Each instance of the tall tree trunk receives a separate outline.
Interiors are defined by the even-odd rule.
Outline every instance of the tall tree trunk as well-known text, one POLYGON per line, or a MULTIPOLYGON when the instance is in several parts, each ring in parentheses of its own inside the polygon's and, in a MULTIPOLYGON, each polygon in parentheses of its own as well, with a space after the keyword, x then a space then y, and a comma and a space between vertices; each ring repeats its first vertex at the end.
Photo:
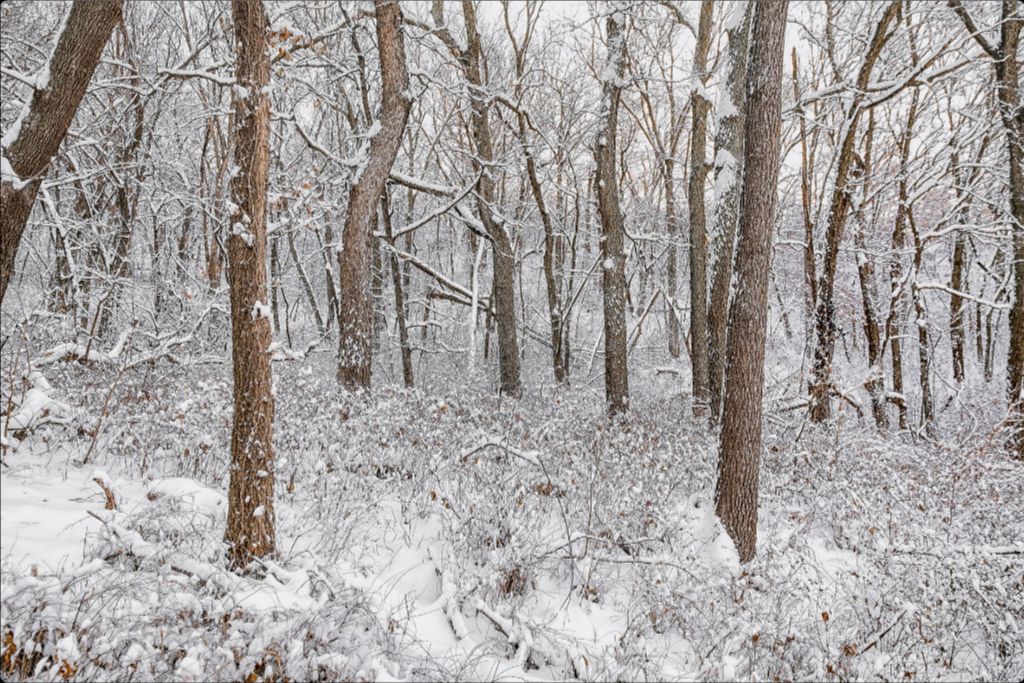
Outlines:
MULTIPOLYGON (((476 201, 478 215, 492 243, 493 268, 492 297, 498 340, 500 382, 501 392, 515 398, 521 395, 519 346, 515 310, 515 264, 513 246, 505 228, 495 220, 496 198, 491 166, 494 158, 488 113, 489 103, 484 91, 482 48, 476 20, 476 13, 472 0, 463 0, 462 7, 467 37, 467 48, 457 53, 463 64, 469 87, 472 135, 478 156, 477 165, 480 172, 476 201)), ((440 13, 434 12, 439 25, 440 13)))
POLYGON ((709 375, 708 358, 707 281, 707 240, 704 198, 705 184, 708 170, 706 160, 707 113, 710 106, 705 89, 707 78, 707 60, 711 39, 714 1, 702 0, 693 65, 691 104, 692 124, 690 147, 690 172, 688 186, 688 196, 690 227, 689 265, 690 269, 690 326, 693 406, 696 414, 703 414, 707 408, 709 375))
POLYGON ((13 137, 13 141, 2 149, 2 156, 8 162, 0 175, 0 303, 2 303, 14 271, 19 244, 40 186, 51 159, 56 153, 68 130, 113 28, 122 16, 122 0, 75 0, 48 63, 48 73, 37 77, 35 90, 16 121, 4 137, 13 137))
POLYGON ((232 227, 228 243, 228 275, 231 307, 234 404, 226 540, 231 565, 241 570, 254 559, 275 553, 274 474, 273 428, 274 406, 269 348, 272 339, 267 301, 266 243, 266 201, 269 159, 270 102, 268 91, 270 70, 267 17, 261 0, 232 0, 231 8, 237 45, 237 82, 244 90, 235 102, 234 164, 239 170, 230 183, 232 202, 236 206, 230 218, 232 227))
POLYGON ((410 109, 410 103, 406 93, 408 83, 401 9, 397 0, 378 0, 375 4, 376 27, 380 57, 382 84, 382 99, 379 131, 370 141, 368 158, 350 192, 348 213, 343 234, 343 247, 339 255, 341 285, 339 295, 341 310, 339 335, 338 380, 344 387, 369 389, 371 380, 373 327, 373 302, 371 298, 371 230, 385 182, 398 152, 410 109))
POLYGON ((768 285, 773 227, 778 200, 777 183, 781 142, 781 95, 787 0, 762 0, 757 3, 754 15, 749 68, 746 81, 748 97, 744 136, 744 172, 736 261, 737 292, 730 306, 725 389, 720 440, 718 478, 716 489, 716 512, 736 546, 741 563, 750 561, 756 553, 759 471, 762 442, 762 409, 768 285))
POLYGON ((625 255, 624 248, 624 225, 620 207, 617 156, 617 122, 627 56, 621 13, 612 12, 606 17, 608 60, 603 88, 601 119, 602 124, 594 148, 598 205, 600 214, 605 355, 605 390, 609 413, 613 415, 627 411, 629 398, 627 356, 625 255))
MULTIPOLYGON (((715 144, 715 186, 718 194, 715 198, 711 251, 712 279, 708 309, 708 342, 709 395, 712 419, 716 422, 720 419, 725 369, 725 352, 728 309, 740 202, 746 98, 745 85, 750 28, 754 3, 748 3, 742 7, 743 17, 727 30, 728 42, 726 87, 720 107, 715 144)), ((741 6, 735 4, 733 11, 740 11, 741 6)))
POLYGON ((841 145, 837 164, 836 177, 827 221, 826 248, 817 290, 816 329, 816 346, 814 356, 813 376, 810 388, 811 402, 810 417, 813 422, 824 422, 831 416, 832 368, 837 328, 834 300, 834 289, 839 249, 850 205, 850 198, 847 183, 855 154, 855 144, 862 103, 874 65, 891 34, 889 27, 899 14, 899 0, 888 5, 878 23, 859 71, 853 97, 845 116, 841 145))

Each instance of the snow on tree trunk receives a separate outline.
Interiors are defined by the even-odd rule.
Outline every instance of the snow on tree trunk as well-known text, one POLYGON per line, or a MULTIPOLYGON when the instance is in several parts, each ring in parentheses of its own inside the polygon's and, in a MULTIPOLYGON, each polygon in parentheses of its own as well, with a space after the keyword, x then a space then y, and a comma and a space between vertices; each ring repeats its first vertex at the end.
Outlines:
POLYGON ((35 89, 20 115, 4 135, 0 145, 2 168, 0 175, 0 302, 2 302, 13 274, 19 245, 36 197, 50 161, 57 152, 74 117, 113 28, 122 16, 122 0, 74 0, 44 71, 37 76, 35 89))
POLYGON ((715 144, 715 199, 713 219, 711 259, 712 277, 708 310, 708 341, 709 397, 712 419, 717 422, 720 417, 725 369, 724 359, 728 311, 740 199, 746 102, 745 84, 750 28, 753 11, 753 3, 734 6, 733 12, 743 15, 727 29, 728 43, 726 81, 717 110, 718 121, 715 144))
POLYGON ((689 263, 690 269, 690 324, 693 404, 695 414, 703 414, 707 408, 709 375, 708 360, 707 277, 707 237, 704 200, 705 183, 707 175, 706 155, 707 115, 710 106, 706 91, 708 53, 710 49, 714 3, 710 0, 702 0, 693 65, 691 102, 692 122, 690 146, 690 172, 688 186, 690 233, 689 263))
POLYGON ((787 0, 761 0, 755 8, 749 66, 746 81, 748 98, 745 128, 743 186, 736 260, 736 292, 729 310, 729 326, 726 351, 726 380, 719 453, 718 479, 716 489, 716 512, 736 546, 741 563, 753 559, 756 550, 759 470, 762 445, 762 405, 767 314, 767 295, 774 221, 778 202, 777 183, 781 142, 781 87, 787 0))
POLYGON ((343 248, 339 254, 340 276, 340 319, 338 365, 338 380, 344 387, 369 389, 371 380, 374 326, 373 300, 371 296, 372 229, 383 188, 398 151, 409 114, 410 102, 406 93, 409 81, 405 54, 402 11, 397 1, 382 0, 375 5, 376 26, 380 57, 382 84, 382 100, 380 121, 369 143, 368 158, 357 173, 357 178, 350 192, 348 212, 343 233, 343 248))
POLYGON ((266 266, 266 223, 270 120, 268 20, 261 0, 232 0, 231 8, 236 39, 237 79, 234 107, 234 164, 238 170, 229 183, 233 206, 228 247, 234 389, 234 401, 227 527, 225 535, 231 565, 237 569, 246 568, 252 561, 275 553, 273 420, 274 406, 269 348, 272 341, 266 266))
POLYGON ((624 225, 620 207, 618 175, 618 160, 616 149, 619 107, 627 57, 622 13, 612 12, 606 17, 608 60, 602 77, 603 85, 601 123, 594 149, 597 175, 597 194, 601 225, 601 270, 602 274, 605 354, 605 391, 608 410, 612 415, 624 412, 628 409, 629 394, 627 356, 625 255, 624 250, 624 225))

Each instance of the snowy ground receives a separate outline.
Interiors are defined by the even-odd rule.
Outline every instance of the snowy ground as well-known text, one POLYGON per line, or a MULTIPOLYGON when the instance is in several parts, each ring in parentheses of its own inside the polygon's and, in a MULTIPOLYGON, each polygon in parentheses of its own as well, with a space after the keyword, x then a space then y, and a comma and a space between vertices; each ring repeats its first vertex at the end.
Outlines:
POLYGON ((758 558, 742 570, 710 511, 715 468, 713 438, 691 419, 674 374, 641 373, 631 416, 610 426, 594 389, 533 393, 517 405, 466 386, 442 396, 383 388, 370 397, 342 396, 316 360, 276 365, 279 556, 254 576, 239 577, 224 570, 222 546, 231 401, 223 367, 153 365, 120 379, 113 368, 58 364, 46 369, 49 389, 17 393, 19 403, 49 399, 53 423, 36 427, 6 452, 0 477, 4 678, 62 679, 307 680, 497 680, 750 679, 1021 680, 1024 668, 1024 469, 1001 450, 994 419, 950 429, 945 444, 905 435, 882 437, 849 414, 830 433, 811 430, 790 410, 767 416, 758 558), (114 493, 118 509, 108 511, 101 483, 114 493), (108 394, 111 415, 98 419, 108 394))

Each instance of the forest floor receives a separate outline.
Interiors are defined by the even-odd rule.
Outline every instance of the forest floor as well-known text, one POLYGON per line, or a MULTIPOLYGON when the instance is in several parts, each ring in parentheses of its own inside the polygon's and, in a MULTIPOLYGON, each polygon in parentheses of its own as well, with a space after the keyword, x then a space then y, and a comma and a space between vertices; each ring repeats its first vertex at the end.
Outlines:
POLYGON ((519 403, 455 383, 444 395, 382 387, 369 396, 339 393, 327 357, 275 365, 278 556, 244 577, 225 570, 223 546, 231 407, 229 365, 146 364, 121 374, 114 366, 53 363, 33 389, 15 388, 13 419, 35 421, 20 441, 8 430, 1 483, 3 676, 44 680, 310 680, 623 680, 628 679, 1021 680, 1024 667, 1024 464, 1010 460, 1001 446, 996 417, 950 421, 941 440, 908 433, 884 435, 845 411, 828 431, 807 427, 801 411, 778 409, 767 414, 757 559, 743 568, 712 514, 716 440, 691 414, 674 373, 640 372, 629 416, 610 424, 594 387, 529 392, 519 403))

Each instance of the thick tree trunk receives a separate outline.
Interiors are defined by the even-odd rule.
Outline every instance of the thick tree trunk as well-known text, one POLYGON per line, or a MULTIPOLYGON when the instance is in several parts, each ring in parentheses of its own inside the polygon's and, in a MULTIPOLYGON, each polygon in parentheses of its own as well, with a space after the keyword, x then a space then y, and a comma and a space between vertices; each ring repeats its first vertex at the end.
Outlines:
MULTIPOLYGON (((745 85, 750 28, 754 3, 748 3, 743 9, 743 18, 728 30, 728 60, 726 91, 723 95, 715 144, 715 186, 720 195, 715 197, 712 250, 712 279, 708 309, 708 342, 709 396, 712 420, 716 422, 720 419, 725 369, 725 353, 728 309, 740 202, 746 98, 745 85)), ((740 11, 738 5, 732 11, 740 11)))
POLYGON ((341 285, 339 295, 341 310, 339 335, 338 380, 344 387, 369 389, 371 380, 374 315, 371 288, 372 241, 371 230, 383 188, 398 151, 409 113, 410 103, 406 95, 408 83, 401 10, 397 0, 378 0, 374 6, 382 77, 382 100, 379 131, 370 141, 368 158, 350 192, 348 216, 345 223, 342 250, 339 255, 341 285))
POLYGON ((690 325, 693 407, 696 414, 703 414, 707 408, 709 375, 708 358, 707 281, 707 240, 704 195, 707 172, 706 155, 707 113, 710 106, 704 89, 707 79, 707 58, 710 47, 714 4, 712 0, 702 0, 693 65, 691 104, 692 120, 690 147, 690 170, 688 188, 690 231, 689 265, 690 269, 690 325))
POLYGON ((269 348, 272 339, 267 301, 266 244, 266 200, 269 158, 270 99, 267 90, 270 72, 267 17, 261 0, 232 0, 231 8, 237 45, 237 82, 244 90, 235 102, 234 164, 240 171, 231 179, 230 190, 235 209, 230 218, 232 227, 228 247, 234 389, 234 403, 227 527, 225 536, 231 565, 241 570, 253 560, 275 553, 273 420, 274 406, 269 348))
POLYGON ((605 71, 601 117, 603 125, 599 132, 594 149, 597 178, 597 194, 601 225, 601 241, 605 358, 605 390, 609 413, 613 415, 627 411, 629 398, 627 355, 625 255, 624 248, 624 225, 620 207, 617 154, 617 120, 627 56, 621 14, 611 12, 607 19, 608 64, 605 71))
POLYGON ((48 74, 40 74, 30 101, 5 136, 14 138, 1 150, 6 163, 0 176, 0 304, 4 298, 14 271, 19 244, 48 165, 60 146, 73 119, 112 30, 122 15, 122 0, 74 0, 62 31, 49 61, 48 74))
POLYGON ((781 92, 787 0, 762 0, 757 3, 753 19, 752 43, 746 85, 748 97, 745 127, 743 186, 736 260, 737 291, 730 307, 725 389, 720 440, 718 478, 716 489, 716 512, 736 546, 741 563, 750 561, 755 556, 757 531, 759 469, 762 446, 762 408, 767 310, 767 296, 772 236, 778 199, 777 183, 781 142, 781 92))
POLYGON ((889 26, 899 15, 899 1, 889 3, 877 26, 858 74, 856 89, 845 116, 842 141, 837 162, 836 178, 827 221, 826 248, 817 290, 816 327, 816 346, 814 355, 813 376, 810 388, 811 402, 810 417, 813 422, 827 421, 831 415, 832 369, 837 329, 834 298, 834 290, 839 249, 850 205, 850 198, 847 183, 855 154, 855 145, 862 101, 874 66, 890 35, 889 26))

